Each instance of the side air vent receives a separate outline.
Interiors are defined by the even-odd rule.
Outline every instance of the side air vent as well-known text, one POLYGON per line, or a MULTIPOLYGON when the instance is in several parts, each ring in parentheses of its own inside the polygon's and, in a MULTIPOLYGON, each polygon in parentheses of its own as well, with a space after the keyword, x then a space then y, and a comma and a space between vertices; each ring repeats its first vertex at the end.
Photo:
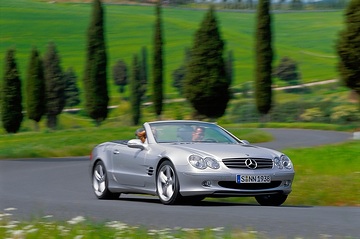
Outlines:
POLYGON ((149 167, 147 170, 147 174, 150 176, 152 176, 154 172, 154 171, 153 167, 149 167))

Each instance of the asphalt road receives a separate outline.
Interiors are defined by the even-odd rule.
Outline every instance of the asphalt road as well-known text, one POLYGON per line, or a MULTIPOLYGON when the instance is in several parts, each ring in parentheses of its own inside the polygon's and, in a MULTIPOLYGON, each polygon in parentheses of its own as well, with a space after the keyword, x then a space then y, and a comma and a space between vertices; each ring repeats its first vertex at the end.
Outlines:
MULTIPOLYGON (((143 225, 147 227, 156 229, 182 227, 189 228, 222 227, 256 231, 271 237, 277 237, 290 238, 301 237, 305 238, 344 237, 360 238, 360 207, 314 207, 306 205, 286 205, 279 207, 264 207, 254 204, 211 202, 202 202, 196 205, 165 206, 160 203, 157 197, 150 196, 122 195, 119 200, 106 201, 97 199, 92 192, 88 170, 88 157, 79 157, 77 158, 0 160, 0 213, 11 213, 13 219, 29 219, 51 215, 54 220, 69 220, 77 216, 83 216, 92 220, 101 221, 119 221, 132 225, 143 225), (9 207, 15 209, 8 212, 9 207)), ((265 129, 274 134, 276 141, 260 145, 278 149, 308 146, 341 142, 351 138, 351 134, 338 132, 298 130, 265 129)))
POLYGON ((352 139, 353 135, 347 132, 330 131, 316 130, 294 129, 270 129, 261 129, 272 134, 275 139, 271 142, 261 143, 257 145, 279 150, 287 148, 296 148, 316 146, 330 144, 334 144, 346 141, 347 140, 352 139))

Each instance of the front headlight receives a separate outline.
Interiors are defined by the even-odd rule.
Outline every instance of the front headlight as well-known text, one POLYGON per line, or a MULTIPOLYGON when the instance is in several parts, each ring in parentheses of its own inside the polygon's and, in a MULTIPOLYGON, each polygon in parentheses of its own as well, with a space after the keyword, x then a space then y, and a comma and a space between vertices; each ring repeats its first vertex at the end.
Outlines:
POLYGON ((282 169, 283 168, 280 158, 276 157, 274 159, 274 164, 278 169, 282 169))
POLYGON ((189 163, 194 167, 198 169, 205 169, 208 167, 214 169, 218 169, 220 166, 218 162, 213 158, 207 157, 205 159, 197 155, 190 155, 188 161, 189 159, 189 163))
POLYGON ((288 156, 284 155, 282 155, 280 159, 281 159, 281 162, 284 168, 288 169, 292 169, 292 163, 288 156))
POLYGON ((189 158, 189 163, 196 168, 201 169, 205 169, 207 167, 206 163, 202 157, 195 155, 191 155, 189 158))
POLYGON ((274 159, 274 165, 279 169, 284 169, 282 168, 288 169, 292 169, 292 163, 290 159, 285 155, 281 155, 281 157, 280 158, 276 157, 274 159))
POLYGON ((210 168, 215 169, 219 169, 220 167, 219 163, 214 158, 206 157, 205 159, 206 165, 210 168))

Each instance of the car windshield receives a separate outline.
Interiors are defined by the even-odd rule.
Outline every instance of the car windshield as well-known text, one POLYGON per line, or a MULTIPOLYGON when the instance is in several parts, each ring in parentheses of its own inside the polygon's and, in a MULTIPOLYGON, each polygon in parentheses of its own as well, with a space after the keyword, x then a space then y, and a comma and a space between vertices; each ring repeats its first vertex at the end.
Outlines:
POLYGON ((158 143, 172 143, 205 142, 236 144, 240 142, 231 135, 215 124, 210 123, 194 122, 155 122, 150 124, 150 126, 154 135, 155 139, 158 143))

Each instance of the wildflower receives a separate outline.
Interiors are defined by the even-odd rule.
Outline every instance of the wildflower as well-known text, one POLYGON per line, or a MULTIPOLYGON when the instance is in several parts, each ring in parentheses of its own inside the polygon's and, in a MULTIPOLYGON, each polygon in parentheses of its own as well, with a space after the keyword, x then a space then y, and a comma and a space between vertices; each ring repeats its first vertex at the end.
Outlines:
POLYGON ((60 235, 64 237, 68 235, 69 231, 67 228, 61 225, 59 225, 58 224, 57 229, 60 233, 60 235))
POLYGON ((8 208, 4 209, 4 211, 14 211, 18 209, 16 208, 8 208))
POLYGON ((12 214, 6 213, 0 213, 0 220, 2 220, 2 218, 12 216, 12 214))
POLYGON ((325 238, 330 238, 333 236, 326 234, 320 234, 320 238, 322 238, 327 239, 325 238))
POLYGON ((34 228, 27 230, 27 233, 31 234, 29 233, 34 233, 38 231, 38 229, 37 228, 34 228))
POLYGON ((12 225, 16 225, 20 223, 19 221, 10 221, 9 224, 12 225))
POLYGON ((121 222, 115 221, 110 221, 112 222, 108 222, 107 221, 106 226, 112 228, 119 230, 119 231, 128 229, 130 227, 126 224, 121 222))
POLYGON ((23 238, 23 230, 16 230, 12 231, 12 234, 13 238, 23 238))
POLYGON ((66 221, 70 224, 77 224, 82 222, 86 220, 85 219, 83 216, 77 216, 77 217, 70 219, 72 220, 66 221))
POLYGON ((33 224, 32 226, 31 224, 26 226, 22 229, 25 230, 31 230, 29 229, 33 228, 33 224))
POLYGON ((190 232, 195 230, 194 229, 188 228, 182 228, 181 230, 186 232, 190 232))
POLYGON ((17 225, 13 224, 7 224, 9 225, 0 226, 0 228, 12 229, 13 228, 17 227, 17 225))
POLYGON ((224 230, 224 227, 215 227, 217 228, 212 228, 211 231, 215 231, 220 232, 224 230))

